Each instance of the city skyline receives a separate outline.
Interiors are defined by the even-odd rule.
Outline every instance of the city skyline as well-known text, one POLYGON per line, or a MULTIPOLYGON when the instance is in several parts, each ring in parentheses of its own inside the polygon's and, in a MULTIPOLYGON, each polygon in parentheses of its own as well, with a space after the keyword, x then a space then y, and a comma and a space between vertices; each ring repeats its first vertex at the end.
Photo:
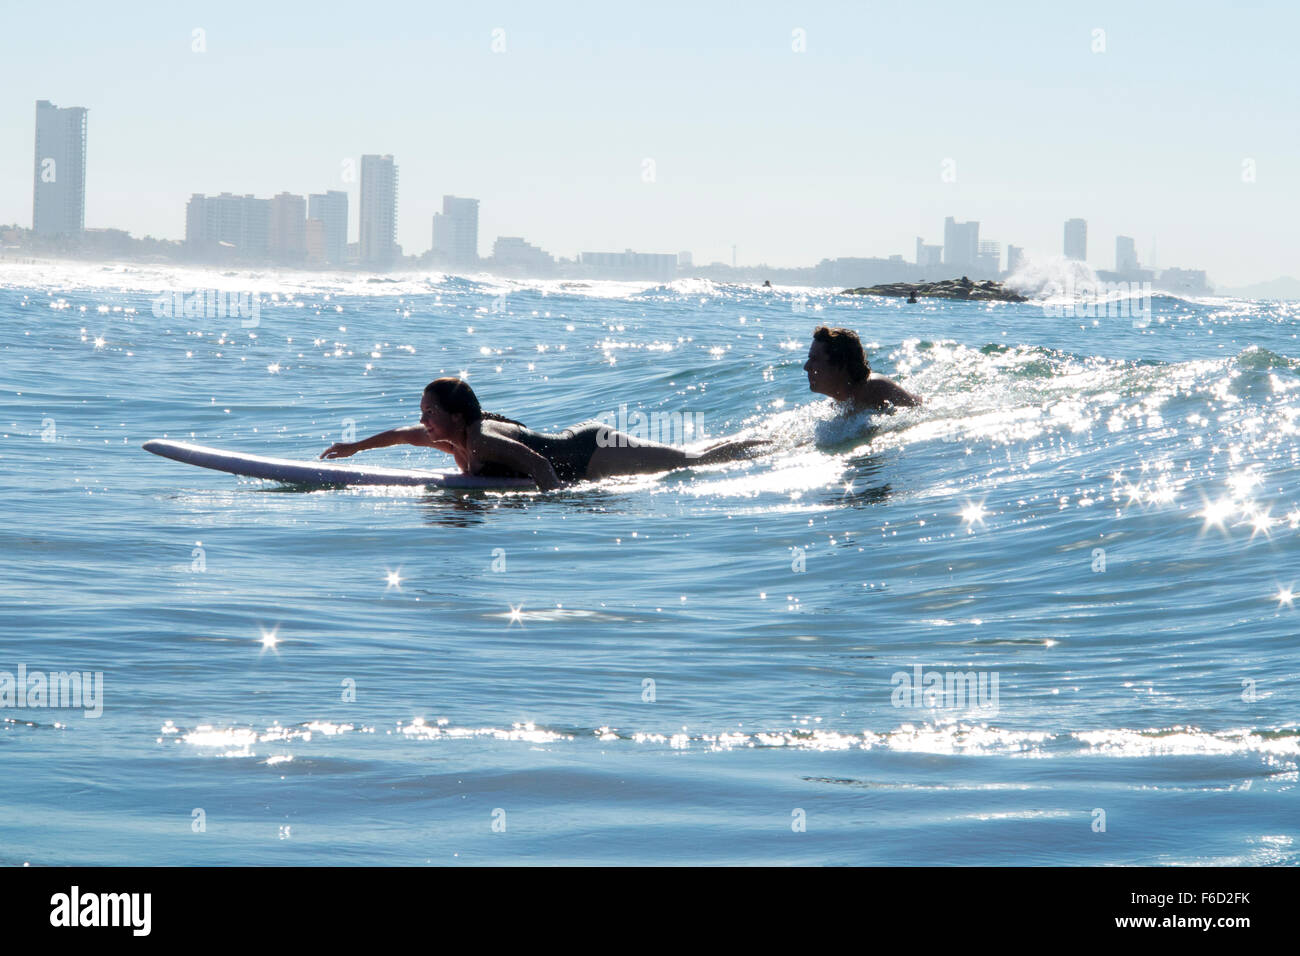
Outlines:
POLYGON ((364 153, 395 155, 403 165, 396 242, 413 253, 425 250, 443 195, 478 197, 482 236, 520 237, 567 257, 588 248, 693 249, 697 262, 732 261, 794 266, 842 256, 886 257, 911 250, 921 223, 977 220, 1031 256, 1058 254, 1061 221, 1082 217, 1096 236, 1130 235, 1144 254, 1158 238, 1161 261, 1205 268, 1220 285, 1239 285, 1293 273, 1293 240, 1279 209, 1300 206, 1300 136, 1290 119, 1296 79, 1285 67, 1284 22, 1243 44, 1230 41, 1249 24, 1165 4, 1138 11, 1103 2, 1080 14, 1009 7, 994 29, 985 15, 953 5, 938 13, 891 7, 875 17, 854 8, 757 4, 742 17, 670 4, 652 19, 614 10, 539 10, 507 3, 485 13, 394 5, 390 17, 330 16, 350 8, 326 5, 310 21, 246 3, 178 15, 161 6, 90 31, 71 16, 57 43, 40 25, 59 12, 57 4, 7 13, 14 27, 0 43, 11 71, 0 104, 0 222, 26 223, 30 214, 31 103, 38 99, 83 105, 93 113, 85 224, 174 239, 183 235, 185 199, 195 192, 267 195, 343 190, 359 211, 360 183, 343 179, 364 153), (347 71, 321 65, 323 48, 342 52, 347 71))
MULTIPOLYGON (((558 266, 592 277, 673 280, 681 268, 694 269, 692 252, 666 253, 584 251, 570 260, 559 260, 520 237, 499 236, 488 259, 478 253, 479 199, 444 195, 441 212, 433 214, 431 246, 423 255, 406 255, 396 240, 399 169, 392 154, 361 156, 358 242, 349 244, 348 196, 343 190, 307 195, 282 192, 269 199, 223 192, 213 197, 194 192, 186 205, 184 242, 171 242, 176 261, 286 265, 292 267, 346 266, 381 272, 401 265, 458 269, 501 269, 516 274, 554 275, 558 266)), ((41 248, 87 256, 107 252, 130 256, 139 241, 122 229, 84 229, 87 108, 58 108, 43 99, 36 104, 32 240, 41 248)), ((1007 243, 1006 270, 1002 266, 1002 242, 980 238, 980 221, 958 222, 951 215, 944 219, 943 244, 928 244, 918 235, 913 263, 903 256, 823 258, 815 267, 778 268, 788 279, 855 286, 923 278, 935 268, 983 279, 1008 279, 1026 259, 1023 248, 1007 243)), ((1198 293, 1209 291, 1205 270, 1140 268, 1133 238, 1116 236, 1114 270, 1097 270, 1096 279, 1111 282, 1160 282, 1160 287, 1198 293)), ((1087 221, 1073 217, 1064 222, 1063 258, 1087 263, 1087 221)), ((152 246, 150 256, 168 251, 152 246)))
MULTIPOLYGON (((479 199, 444 195, 442 212, 433 214, 431 248, 421 256, 405 255, 395 238, 398 215, 398 167, 392 154, 361 156, 358 242, 348 244, 348 195, 340 190, 306 196, 285 191, 267 199, 224 192, 215 196, 193 193, 186 207, 185 240, 179 245, 179 261, 218 263, 242 262, 306 267, 351 266, 382 272, 402 264, 457 269, 501 268, 514 273, 553 274, 559 264, 548 252, 518 237, 497 237, 490 259, 478 254, 479 199)), ((87 110, 80 107, 59 108, 44 99, 36 102, 32 239, 73 241, 63 248, 85 256, 116 247, 119 254, 131 254, 132 236, 120 229, 84 230, 87 110)), ((942 245, 932 245, 917 236, 914 263, 902 256, 823 259, 814 268, 779 269, 792 277, 849 285, 925 278, 922 274, 938 268, 982 278, 1009 278, 1025 259, 1023 248, 1008 243, 1006 269, 1001 268, 1002 242, 979 238, 980 221, 958 222, 950 215, 944 221, 942 245)), ((584 251, 571 261, 589 276, 673 280, 680 267, 693 268, 693 253, 644 253, 627 248, 622 252, 584 251)), ((1201 293, 1209 291, 1205 270, 1140 268, 1133 238, 1116 236, 1114 270, 1097 270, 1097 279, 1115 282, 1161 282, 1163 287, 1201 293)), ((1064 222, 1063 255, 1066 260, 1087 261, 1087 222, 1079 217, 1064 222)))
MULTIPOLYGON (((320 194, 297 194, 285 191, 267 199, 225 192, 213 197, 194 192, 187 205, 183 243, 192 253, 201 249, 210 262, 216 245, 234 245, 245 255, 287 265, 354 265, 383 271, 405 257, 452 267, 482 267, 492 260, 514 266, 556 263, 554 256, 516 236, 497 236, 491 258, 478 255, 479 199, 442 195, 442 211, 432 214, 432 245, 422 253, 405 253, 395 240, 398 211, 398 167, 392 154, 360 156, 360 192, 364 198, 356 226, 357 242, 349 242, 348 192, 332 189, 320 194), (225 223, 223 236, 207 235, 215 223, 225 223), (206 203, 219 212, 204 213, 206 203)), ((52 206, 49 187, 41 186, 55 162, 45 153, 54 152, 77 173, 73 187, 60 186, 60 222, 74 223, 64 206, 81 212, 80 224, 70 227, 74 233, 84 232, 86 107, 57 108, 46 100, 37 101, 33 198, 33 234, 58 236, 60 229, 36 230, 40 197, 46 195, 45 208, 52 206)), ((1005 269, 1001 264, 1002 242, 979 239, 980 221, 958 222, 950 215, 944 220, 943 243, 930 245, 917 236, 914 261, 896 253, 873 257, 822 257, 819 267, 838 262, 884 262, 967 271, 981 276, 1010 275, 1026 257, 1025 248, 1007 243, 1005 269)), ((595 262, 608 272, 617 258, 634 263, 647 277, 669 278, 668 254, 636 252, 630 246, 621 253, 584 251, 573 256, 574 261, 595 262)), ((1139 270, 1134 239, 1116 235, 1114 267, 1108 271, 1095 262, 1098 274, 1148 280, 1155 269, 1139 270)), ((1063 257, 1087 263, 1087 221, 1077 217, 1064 221, 1063 257)), ((798 271, 810 268, 806 265, 778 266, 761 263, 745 265, 798 271)), ((1199 275, 1203 286, 1206 270, 1169 269, 1170 274, 1199 275)), ((356 178, 351 160, 344 160, 346 182, 356 178)), ((692 267, 691 251, 674 256, 684 265, 692 267)), ((102 232, 126 232, 110 226, 90 228, 102 232)))

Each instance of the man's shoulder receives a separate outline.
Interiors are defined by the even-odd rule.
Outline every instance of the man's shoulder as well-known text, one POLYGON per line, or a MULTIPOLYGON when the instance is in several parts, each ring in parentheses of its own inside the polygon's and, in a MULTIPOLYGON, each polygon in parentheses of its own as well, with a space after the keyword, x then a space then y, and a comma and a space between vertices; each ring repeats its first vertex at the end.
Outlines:
POLYGON ((901 388, 891 379, 879 373, 872 373, 866 381, 866 387, 869 394, 887 397, 901 388))
POLYGON ((866 397, 872 401, 882 403, 887 402, 897 405, 908 405, 919 402, 919 398, 910 393, 891 379, 878 373, 873 373, 866 382, 866 397))

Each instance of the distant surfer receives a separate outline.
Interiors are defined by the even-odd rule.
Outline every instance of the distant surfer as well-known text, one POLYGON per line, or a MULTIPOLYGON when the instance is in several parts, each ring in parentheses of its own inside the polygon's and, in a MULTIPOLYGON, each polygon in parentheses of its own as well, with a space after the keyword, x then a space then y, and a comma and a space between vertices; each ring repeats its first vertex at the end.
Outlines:
POLYGON ((343 458, 365 450, 403 444, 435 448, 453 455, 463 474, 485 477, 530 477, 545 492, 569 482, 599 480, 610 476, 663 472, 685 467, 721 463, 744 457, 752 447, 768 443, 764 440, 720 441, 700 451, 690 451, 634 437, 597 421, 586 422, 555 434, 536 433, 519 422, 494 413, 483 411, 473 390, 460 378, 444 377, 427 385, 422 396, 420 423, 390 429, 357 442, 337 442, 321 454, 320 458, 343 458))
POLYGON ((861 343, 856 333, 849 329, 820 326, 815 330, 807 361, 803 367, 808 376, 810 390, 848 405, 852 411, 874 410, 891 412, 897 407, 919 406, 922 400, 883 375, 872 375, 861 343))

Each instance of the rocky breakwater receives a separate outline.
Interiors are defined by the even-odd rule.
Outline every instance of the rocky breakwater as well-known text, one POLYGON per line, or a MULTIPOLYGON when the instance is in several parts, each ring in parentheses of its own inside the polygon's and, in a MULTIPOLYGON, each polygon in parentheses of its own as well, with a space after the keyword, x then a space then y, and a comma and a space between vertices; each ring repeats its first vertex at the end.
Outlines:
POLYGON ((963 276, 962 278, 920 283, 894 283, 843 290, 840 294, 853 295, 877 295, 912 299, 927 298, 943 298, 963 300, 1021 302, 1027 301, 1026 297, 993 280, 981 280, 975 281, 963 276))

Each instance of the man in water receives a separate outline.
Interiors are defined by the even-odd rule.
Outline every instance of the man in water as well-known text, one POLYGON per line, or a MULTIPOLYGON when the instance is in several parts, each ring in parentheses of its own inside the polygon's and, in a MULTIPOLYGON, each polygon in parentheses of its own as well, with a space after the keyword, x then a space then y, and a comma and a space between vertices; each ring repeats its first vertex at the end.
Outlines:
POLYGON ((921 399, 907 391, 890 379, 881 375, 872 375, 858 336, 851 329, 820 326, 815 330, 807 361, 803 367, 808 375, 810 390, 847 404, 853 412, 868 410, 893 412, 896 407, 909 407, 921 405, 921 399))

